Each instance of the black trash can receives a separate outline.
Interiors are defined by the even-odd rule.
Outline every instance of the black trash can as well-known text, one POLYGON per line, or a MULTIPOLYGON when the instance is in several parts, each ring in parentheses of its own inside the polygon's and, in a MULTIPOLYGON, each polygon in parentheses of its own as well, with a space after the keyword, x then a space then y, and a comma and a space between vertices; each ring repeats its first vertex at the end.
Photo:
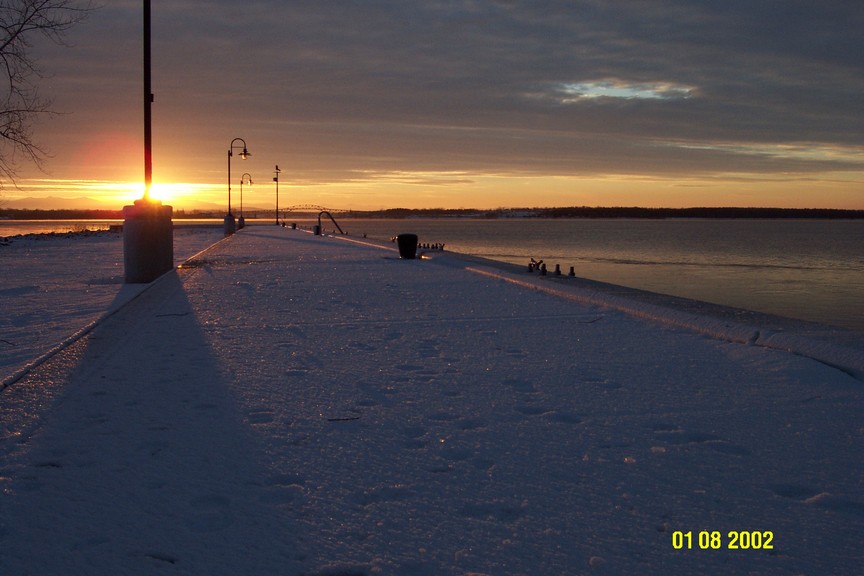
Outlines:
POLYGON ((399 234, 396 238, 400 257, 404 259, 415 259, 417 250, 418 240, 418 236, 415 234, 399 234))

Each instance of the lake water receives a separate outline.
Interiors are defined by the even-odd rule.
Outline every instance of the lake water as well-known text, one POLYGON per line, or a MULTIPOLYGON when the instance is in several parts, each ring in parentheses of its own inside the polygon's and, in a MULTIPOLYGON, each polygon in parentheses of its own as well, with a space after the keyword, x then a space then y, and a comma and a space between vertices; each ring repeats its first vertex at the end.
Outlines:
MULTIPOLYGON (((752 220, 504 219, 497 220, 443 219, 374 220, 339 219, 340 226, 350 235, 386 240, 402 232, 417 233, 421 243, 444 243, 446 249, 526 266, 531 258, 545 261, 551 272, 558 263, 565 273, 573 266, 578 276, 640 289, 855 329, 864 332, 864 220, 752 220)), ((0 237, 17 233, 9 230, 43 231, 105 227, 117 221, 86 221, 27 223, 0 220, 0 237)), ((175 221, 176 225, 222 223, 211 221, 175 221)))

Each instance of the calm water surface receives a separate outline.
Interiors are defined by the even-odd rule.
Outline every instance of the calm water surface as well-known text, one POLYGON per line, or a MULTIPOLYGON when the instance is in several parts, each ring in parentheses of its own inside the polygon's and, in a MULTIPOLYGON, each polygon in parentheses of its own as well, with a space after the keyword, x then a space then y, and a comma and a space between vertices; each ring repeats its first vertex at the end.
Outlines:
MULTIPOLYGON (((544 260, 551 270, 558 263, 565 272, 573 265, 578 276, 641 289, 850 328, 864 332, 864 220, 744 220, 510 219, 494 220, 444 219, 372 220, 339 219, 340 226, 349 234, 385 240, 405 231, 419 234, 421 242, 446 244, 446 249, 526 266, 531 258, 544 260)), ((117 221, 27 222, 0 221, 0 236, 31 232, 106 228, 117 221)), ((177 221, 177 225, 213 224, 217 221, 177 221)), ((270 224, 266 220, 249 224, 270 224)))

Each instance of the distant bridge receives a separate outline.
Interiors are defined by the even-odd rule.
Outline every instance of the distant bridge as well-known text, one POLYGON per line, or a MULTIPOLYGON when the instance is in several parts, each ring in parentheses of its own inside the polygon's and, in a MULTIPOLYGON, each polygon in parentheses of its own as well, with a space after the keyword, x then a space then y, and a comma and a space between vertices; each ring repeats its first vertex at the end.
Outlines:
POLYGON ((350 210, 344 209, 338 209, 328 208, 318 205, 302 204, 281 208, 280 207, 280 212, 310 212, 318 213, 322 212, 341 213, 350 212, 350 210))

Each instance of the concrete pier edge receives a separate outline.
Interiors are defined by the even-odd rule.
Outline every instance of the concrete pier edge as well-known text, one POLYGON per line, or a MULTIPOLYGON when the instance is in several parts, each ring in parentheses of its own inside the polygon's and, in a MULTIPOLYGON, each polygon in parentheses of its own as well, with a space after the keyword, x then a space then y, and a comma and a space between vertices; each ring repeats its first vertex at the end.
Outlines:
MULTIPOLYGON (((570 300, 621 311, 627 314, 666 325, 686 329, 707 337, 730 342, 781 350, 815 360, 840 370, 864 382, 864 348, 853 348, 815 338, 750 324, 679 310, 674 307, 641 302, 627 297, 589 290, 568 284, 565 278, 560 283, 549 277, 540 279, 515 272, 516 265, 500 262, 477 256, 448 251, 436 254, 434 259, 440 262, 442 258, 454 258, 460 261, 459 266, 470 272, 483 275, 570 300)), ((332 236, 337 239, 396 252, 394 248, 365 239, 361 240, 345 236, 332 236)), ((734 309, 719 305, 712 305, 717 308, 734 309)))
POLYGON ((584 290, 573 286, 559 286, 539 282, 531 278, 525 279, 500 270, 468 265, 465 270, 570 300, 617 310, 630 315, 666 325, 682 328, 719 340, 781 350, 812 359, 841 370, 864 382, 864 350, 850 348, 804 336, 773 331, 755 326, 636 301, 623 297, 584 290))

